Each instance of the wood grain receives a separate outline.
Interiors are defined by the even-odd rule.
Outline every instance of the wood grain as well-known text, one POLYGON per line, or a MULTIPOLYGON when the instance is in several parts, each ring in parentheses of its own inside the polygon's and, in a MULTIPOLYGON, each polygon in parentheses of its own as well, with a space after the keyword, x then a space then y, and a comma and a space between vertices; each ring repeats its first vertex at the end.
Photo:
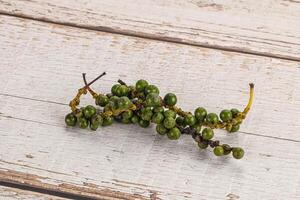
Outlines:
MULTIPOLYGON (((0 179, 55 190, 59 190, 96 198, 143 199, 300 199, 299 187, 300 183, 298 170, 300 166, 299 153, 299 135, 296 130, 299 126, 300 101, 299 97, 300 67, 298 62, 228 52, 130 37, 51 24, 5 16, 0 16, 0 64, 1 68, 0 79, 0 179), (205 106, 211 111, 219 111, 223 108, 237 107, 241 109, 246 103, 248 96, 248 82, 256 82, 256 95, 253 109, 238 134, 227 135, 221 131, 217 131, 217 138, 234 146, 242 146, 246 151, 245 159, 238 161, 229 157, 215 158, 210 151, 199 151, 189 136, 184 136, 178 141, 171 141, 155 134, 154 128, 144 129, 135 126, 118 124, 93 132, 85 130, 66 128, 62 119, 69 109, 67 104, 78 88, 82 86, 81 73, 86 71, 89 79, 107 70, 108 75, 94 85, 99 91, 108 92, 114 81, 120 78, 129 83, 144 77, 160 87, 162 95, 168 91, 178 94, 179 105, 188 111, 198 106, 205 106)), ((85 97, 84 104, 93 102, 85 97)))
POLYGON ((50 195, 42 194, 34 192, 24 190, 8 187, 0 186, 0 196, 1 200, 66 200, 68 199, 57 197, 55 197, 50 195))
POLYGON ((300 61, 300 5, 297 1, 269 0, 264 0, 259 2, 239 1, 205 0, 200 1, 196 0, 170 0, 166 1, 152 0, 145 0, 141 1, 131 0, 116 1, 110 0, 79 0, 74 1, 48 0, 31 1, 17 0, 0 0, 0 12, 5 14, 46 21, 91 29, 155 39, 200 46, 267 56, 295 60, 300 61))

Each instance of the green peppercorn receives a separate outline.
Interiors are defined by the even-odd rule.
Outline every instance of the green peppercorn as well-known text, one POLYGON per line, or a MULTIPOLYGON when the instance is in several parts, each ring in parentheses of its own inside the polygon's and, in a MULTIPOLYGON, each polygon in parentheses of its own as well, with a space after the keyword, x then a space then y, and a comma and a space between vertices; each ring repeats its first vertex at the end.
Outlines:
POLYGON ((101 95, 98 95, 95 101, 95 104, 100 106, 103 107, 109 102, 109 98, 105 95, 99 94, 101 95))
POLYGON ((126 109, 131 108, 129 107, 133 104, 132 103, 128 97, 124 96, 123 96, 121 97, 120 97, 117 103, 118 109, 126 109))
POLYGON ((210 128, 206 128, 202 131, 202 135, 203 139, 208 140, 212 139, 214 135, 214 133, 212 129, 210 128))
POLYGON ((168 129, 169 129, 173 128, 176 124, 176 123, 175 119, 170 117, 166 117, 163 122, 164 126, 168 129))
POLYGON ((145 121, 147 120, 140 119, 139 121, 139 125, 144 128, 148 127, 150 125, 150 121, 145 121))
POLYGON ((169 106, 173 106, 177 103, 177 99, 176 95, 172 93, 169 93, 165 95, 164 100, 165 104, 169 106))
POLYGON ((232 120, 232 115, 231 111, 224 109, 226 110, 222 110, 220 114, 220 119, 224 122, 228 122, 232 120))
POLYGON ((189 114, 190 115, 185 116, 184 121, 185 124, 191 126, 192 126, 196 123, 196 119, 193 115, 189 114))
POLYGON ((120 97, 123 96, 127 96, 129 93, 129 88, 125 85, 119 85, 121 86, 117 87, 116 91, 116 95, 120 97))
POLYGON ((89 119, 94 115, 96 114, 96 108, 94 106, 90 105, 86 106, 83 110, 83 114, 85 118, 89 119))
POLYGON ((202 107, 198 107, 194 112, 195 118, 198 120, 196 121, 203 122, 207 115, 207 113, 206 109, 202 107))
POLYGON ((195 129, 196 133, 200 133, 201 131, 201 125, 196 123, 196 124, 193 125, 192 128, 195 129))
POLYGON ((133 115, 131 118, 131 122, 135 124, 138 123, 139 119, 140 118, 136 115, 133 115))
POLYGON ((98 129, 99 125, 98 124, 94 124, 90 123, 90 129, 94 131, 96 131, 98 129))
POLYGON ((168 131, 169 130, 165 128, 163 124, 157 124, 156 129, 157 133, 161 135, 165 135, 168 131))
POLYGON ((176 124, 180 126, 185 127, 186 126, 184 122, 184 118, 180 116, 176 118, 176 124))
POLYGON ((158 124, 160 124, 164 119, 164 117, 162 113, 154 113, 154 115, 152 117, 152 122, 158 124))
POLYGON ((109 100, 109 102, 113 102, 113 103, 117 104, 118 100, 119 102, 120 97, 116 96, 111 96, 109 100))
POLYGON ((75 126, 77 121, 77 120, 76 116, 72 113, 70 113, 66 115, 65 118, 65 122, 67 126, 75 126))
POLYGON ((206 119, 209 124, 216 125, 218 123, 219 119, 217 114, 213 113, 209 113, 206 117, 206 119))
POLYGON ((141 79, 136 82, 136 86, 135 87, 138 92, 143 92, 146 86, 148 86, 148 82, 145 80, 141 79))
POLYGON ((113 85, 111 89, 111 93, 114 95, 117 95, 117 89, 122 85, 118 84, 114 84, 116 85, 113 85))
POLYGON ((145 108, 145 110, 144 108, 141 112, 141 117, 143 120, 150 121, 152 117, 153 113, 151 109, 150 110, 145 108))
POLYGON ((180 130, 176 127, 175 127, 171 129, 170 129, 168 133, 167 134, 168 138, 172 140, 176 140, 180 138, 181 134, 180 130))
POLYGON ((160 112, 160 113, 164 112, 164 108, 159 106, 160 107, 155 107, 153 110, 153 112, 157 113, 160 112))
POLYGON ((240 111, 238 109, 234 108, 231 109, 232 116, 233 118, 237 117, 238 113, 240 113, 240 111))
POLYGON ((101 115, 97 114, 98 115, 95 115, 91 118, 90 123, 90 129, 93 130, 97 130, 99 126, 101 126, 103 123, 103 119, 101 115))
POLYGON ((208 147, 208 143, 205 141, 201 141, 203 142, 198 142, 198 147, 201 149, 206 149, 208 147))
POLYGON ((228 144, 223 144, 222 146, 224 150, 224 155, 226 155, 230 154, 232 149, 231 148, 228 144))
POLYGON ((94 115, 91 119, 91 124, 101 126, 103 123, 103 119, 101 115, 99 114, 94 115))
POLYGON ((177 114, 176 113, 175 111, 171 110, 165 110, 167 111, 163 111, 165 112, 163 113, 165 117, 170 117, 175 119, 177 114))
POLYGON ((147 106, 156 107, 156 106, 160 106, 161 104, 161 100, 158 94, 156 93, 151 93, 147 95, 146 98, 145 102, 147 106))
POLYGON ((125 111, 121 114, 123 119, 129 119, 133 116, 133 112, 130 110, 126 110, 128 111, 125 111))
POLYGON ((216 146, 213 151, 216 156, 220 156, 224 155, 224 150, 222 146, 216 146))
POLYGON ((232 149, 232 153, 233 157, 237 159, 241 159, 244 155, 244 150, 241 148, 237 147, 232 149))
POLYGON ((78 119, 78 123, 79 127, 84 129, 88 127, 89 126, 89 122, 86 118, 82 117, 78 119))
POLYGON ((103 120, 103 124, 101 125, 106 126, 108 126, 112 124, 113 122, 113 118, 111 117, 105 117, 103 120))
POLYGON ((233 125, 231 128, 230 132, 233 132, 231 133, 236 132, 239 130, 240 126, 239 124, 235 124, 237 125, 233 125))
POLYGON ((126 119, 128 118, 122 118, 121 121, 122 123, 127 124, 131 123, 131 119, 130 118, 126 119))
POLYGON ((154 93, 159 94, 159 89, 154 85, 150 85, 146 86, 144 91, 145 95, 147 95, 151 93, 154 93))

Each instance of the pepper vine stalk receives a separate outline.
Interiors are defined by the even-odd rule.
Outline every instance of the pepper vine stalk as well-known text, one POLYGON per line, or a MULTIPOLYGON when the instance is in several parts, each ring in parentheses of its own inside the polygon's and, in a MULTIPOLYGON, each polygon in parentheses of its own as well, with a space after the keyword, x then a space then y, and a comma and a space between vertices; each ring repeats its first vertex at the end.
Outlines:
POLYGON ((74 112, 78 109, 76 107, 79 105, 80 101, 80 97, 83 95, 87 94, 87 90, 88 91, 93 93, 90 93, 95 95, 96 93, 91 90, 89 86, 91 85, 99 79, 105 75, 106 75, 106 72, 103 72, 103 73, 87 84, 85 77, 85 73, 82 74, 85 84, 85 86, 79 89, 78 90, 78 91, 75 97, 70 101, 69 106, 70 106, 72 111, 74 112))
POLYGON ((104 126, 111 125, 113 119, 126 123, 137 123, 142 127, 148 127, 150 122, 157 123, 156 130, 160 135, 167 134, 168 138, 173 140, 177 140, 181 134, 189 134, 198 144, 199 148, 204 149, 208 146, 213 147, 215 156, 227 155, 232 152, 234 158, 238 159, 242 158, 244 154, 244 150, 239 147, 231 147, 227 144, 222 144, 217 140, 212 140, 214 134, 212 129, 219 128, 225 128, 229 132, 237 132, 242 122, 246 117, 253 103, 254 93, 254 84, 250 82, 250 93, 248 103, 242 112, 236 109, 224 110, 220 113, 220 121, 215 113, 208 113, 204 108, 199 107, 195 110, 194 115, 190 112, 187 112, 176 106, 177 99, 175 94, 171 93, 166 94, 163 99, 159 94, 159 89, 154 85, 149 85, 148 82, 142 79, 137 81, 135 86, 128 85, 123 81, 119 79, 117 84, 112 87, 111 94, 103 94, 94 92, 90 86, 107 73, 103 73, 87 84, 86 75, 84 72, 82 75, 85 86, 79 89, 75 97, 69 102, 72 112, 65 117, 65 121, 68 126, 74 126, 77 124, 82 128, 90 127, 92 130, 96 130, 99 126, 104 126), (80 103, 80 96, 90 93, 95 100, 95 104, 105 108, 98 110, 91 105, 78 109, 77 107, 80 103), (201 126, 207 127, 201 133, 201 126))

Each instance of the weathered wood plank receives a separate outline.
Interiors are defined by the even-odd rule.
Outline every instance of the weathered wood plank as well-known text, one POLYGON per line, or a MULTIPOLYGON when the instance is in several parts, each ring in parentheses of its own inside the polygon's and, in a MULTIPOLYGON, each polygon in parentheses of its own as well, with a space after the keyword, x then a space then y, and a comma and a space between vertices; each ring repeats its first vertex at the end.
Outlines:
POLYGON ((64 198, 62 198, 49 195, 43 194, 38 193, 25 190, 18 189, 9 187, 0 186, 0 199, 3 200, 67 200, 64 198))
MULTIPOLYGON (((295 131, 299 125, 299 63, 281 60, 207 49, 90 31, 4 16, 0 16, 0 53, 1 57, 0 90, 0 179, 9 182, 21 183, 50 190, 56 190, 101 199, 254 199, 296 199, 300 197, 299 189, 300 181, 298 170, 300 166, 299 153, 299 136, 295 131), (241 108, 247 100, 248 88, 246 83, 254 81, 257 87, 254 107, 239 134, 226 135, 221 131, 217 133, 217 138, 234 146, 243 146, 246 151, 245 159, 237 161, 230 157, 218 158, 213 156, 211 150, 199 151, 189 136, 184 136, 178 141, 171 141, 166 138, 156 135, 153 128, 143 129, 135 126, 118 124, 93 132, 85 130, 66 128, 63 123, 64 114, 68 111, 67 103, 78 87, 82 86, 81 72, 87 72, 89 77, 101 73, 104 69, 110 74, 94 85, 96 89, 107 92, 113 81, 121 78, 130 83, 139 78, 146 78, 160 86, 161 92, 171 91, 178 94, 180 106, 188 110, 202 105, 215 112, 226 106, 241 108)), ((85 99, 85 103, 93 101, 85 99)))
MULTIPOLYGON (((187 46, 97 32, 86 31, 79 29, 47 24, 28 20, 21 20, 4 16, 0 17, 0 27, 3 32, 0 36, 1 46, 0 53, 1 57, 1 80, 6 80, 1 83, 0 92, 2 96, 12 95, 44 101, 51 103, 67 104, 82 84, 81 72, 87 72, 90 79, 106 70, 109 74, 95 85, 98 91, 108 92, 111 86, 119 77, 132 84, 139 78, 147 79, 160 86, 162 94, 170 91, 178 94, 179 105, 188 111, 200 106, 206 106, 209 111, 218 112, 222 109, 236 107, 242 110, 248 99, 248 83, 253 81, 256 85, 254 108, 241 128, 243 133, 300 141, 300 136, 296 131, 300 125, 300 89, 300 63, 274 59, 187 46)), ((63 124, 53 112, 51 118, 42 118, 47 114, 41 107, 41 112, 34 115, 29 115, 25 112, 14 112, 15 108, 2 106, 2 114, 14 117, 54 124, 63 124)), ((2 98, 2 105, 6 105, 9 98, 2 98)), ((30 110, 30 107, 18 109, 30 110)))
POLYGON ((296 60, 300 61, 300 3, 296 1, 269 0, 259 1, 233 1, 211 0, 200 1, 192 0, 188 1, 184 0, 173 0, 163 1, 144 0, 139 2, 131 0, 116 1, 108 0, 62 1, 56 0, 23 1, 17 0, 0 0, 0 12, 8 14, 72 25, 86 28, 132 35, 195 45, 245 52, 255 54, 296 60))

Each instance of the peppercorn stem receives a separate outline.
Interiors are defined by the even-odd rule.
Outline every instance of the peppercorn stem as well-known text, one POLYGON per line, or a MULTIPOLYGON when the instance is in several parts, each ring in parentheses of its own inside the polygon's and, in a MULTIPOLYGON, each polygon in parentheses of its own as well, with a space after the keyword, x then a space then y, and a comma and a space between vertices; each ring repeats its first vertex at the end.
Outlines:
POLYGON ((87 83, 86 78, 86 73, 82 73, 84 83, 86 88, 93 97, 96 98, 98 96, 97 93, 92 90, 87 83))
POLYGON ((254 96, 254 84, 252 83, 249 84, 250 88, 250 95, 248 103, 243 112, 244 115, 246 115, 249 111, 253 102, 254 96))
POLYGON ((76 106, 78 106, 80 102, 80 99, 81 95, 85 94, 87 93, 87 89, 88 90, 93 92, 90 94, 94 95, 92 96, 97 95, 96 93, 92 94, 94 92, 88 87, 91 85, 96 81, 102 77, 102 76, 106 75, 106 72, 103 72, 102 74, 97 77, 89 83, 87 85, 85 77, 85 73, 81 74, 83 75, 84 83, 85 81, 85 86, 79 89, 75 97, 70 101, 69 106, 70 106, 72 111, 75 112, 77 110, 76 106))

